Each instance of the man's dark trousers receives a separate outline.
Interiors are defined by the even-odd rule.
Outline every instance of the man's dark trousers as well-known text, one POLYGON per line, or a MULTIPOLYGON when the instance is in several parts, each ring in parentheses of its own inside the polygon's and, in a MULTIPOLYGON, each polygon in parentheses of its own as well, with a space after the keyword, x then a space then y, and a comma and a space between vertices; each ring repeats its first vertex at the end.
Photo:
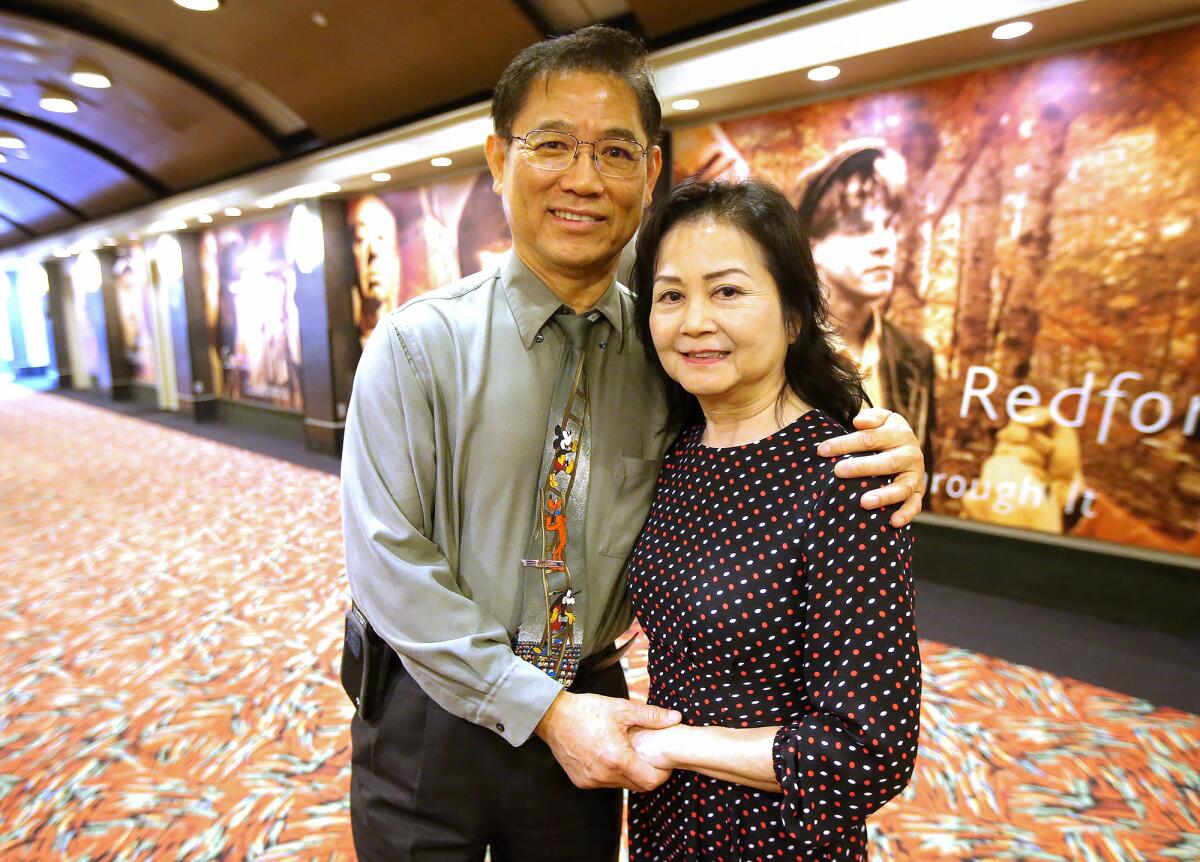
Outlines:
MULTIPOLYGON (((543 741, 535 736, 516 749, 494 732, 452 715, 428 697, 396 660, 380 717, 372 724, 355 715, 352 726, 351 814, 355 846, 360 862, 481 862, 489 846, 492 862, 614 862, 618 858, 622 805, 621 789, 581 790, 574 786, 543 741)), ((570 690, 624 698, 628 692, 619 663, 594 673, 583 669, 570 690)))

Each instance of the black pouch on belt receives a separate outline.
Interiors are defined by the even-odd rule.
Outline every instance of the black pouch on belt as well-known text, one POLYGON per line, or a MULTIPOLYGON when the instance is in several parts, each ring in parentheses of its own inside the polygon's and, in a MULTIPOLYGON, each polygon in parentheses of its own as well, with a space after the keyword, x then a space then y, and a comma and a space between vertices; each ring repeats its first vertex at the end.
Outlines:
POLYGON ((341 681, 344 689, 357 710, 360 717, 372 723, 378 716, 393 662, 398 660, 390 646, 376 634, 368 621, 358 608, 352 604, 345 617, 345 630, 341 668, 341 681))

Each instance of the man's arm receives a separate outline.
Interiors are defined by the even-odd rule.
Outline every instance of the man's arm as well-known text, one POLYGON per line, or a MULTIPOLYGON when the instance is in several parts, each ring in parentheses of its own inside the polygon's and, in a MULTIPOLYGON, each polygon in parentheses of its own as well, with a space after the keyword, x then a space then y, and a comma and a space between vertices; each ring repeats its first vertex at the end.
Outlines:
POLYGON ((632 724, 661 728, 678 721, 678 716, 653 707, 640 707, 622 699, 568 694, 554 680, 513 653, 508 632, 501 622, 463 594, 449 561, 432 538, 437 458, 429 366, 412 341, 405 343, 385 318, 368 341, 358 367, 348 417, 342 459, 342 502, 347 571, 353 598, 381 637, 400 655, 409 673, 428 695, 453 714, 498 732, 514 746, 525 742, 532 733, 554 727, 552 751, 580 786, 653 787, 668 775, 622 753, 612 754, 616 733, 629 749, 625 729, 632 724), (568 764, 575 759, 593 766, 615 760, 632 774, 623 779, 607 771, 572 774, 568 764), (587 707, 586 733, 579 710, 557 710, 554 723, 546 710, 580 698, 587 707))
POLYGON ((390 320, 384 319, 369 338, 358 367, 348 415, 342 460, 342 505, 347 573, 353 598, 381 637, 400 655, 408 672, 427 694, 449 712, 497 732, 513 745, 524 743, 562 687, 513 653, 505 625, 463 594, 457 577, 441 549, 432 541, 436 490, 437 436, 425 363, 413 344, 404 345, 390 320))
POLYGON ((836 475, 843 478, 878 476, 894 476, 891 484, 863 496, 861 504, 865 509, 875 509, 894 504, 902 504, 889 520, 894 527, 906 526, 921 510, 926 477, 924 460, 918 439, 905 419, 897 413, 880 408, 863 408, 853 420, 858 431, 820 443, 817 453, 826 457, 864 452, 875 452, 875 454, 839 461, 835 468, 836 475))

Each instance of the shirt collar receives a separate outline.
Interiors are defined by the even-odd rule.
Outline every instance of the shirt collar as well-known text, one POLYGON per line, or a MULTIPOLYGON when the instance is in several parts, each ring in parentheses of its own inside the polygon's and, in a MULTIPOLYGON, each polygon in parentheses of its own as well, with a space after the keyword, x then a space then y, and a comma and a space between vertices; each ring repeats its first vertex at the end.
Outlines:
MULTIPOLYGON (((530 350, 537 335, 563 303, 532 270, 527 267, 513 249, 500 269, 501 283, 525 348, 530 350)), ((622 289, 614 280, 594 307, 610 324, 614 346, 619 350, 623 347, 626 321, 632 322, 632 316, 622 301, 622 289)))

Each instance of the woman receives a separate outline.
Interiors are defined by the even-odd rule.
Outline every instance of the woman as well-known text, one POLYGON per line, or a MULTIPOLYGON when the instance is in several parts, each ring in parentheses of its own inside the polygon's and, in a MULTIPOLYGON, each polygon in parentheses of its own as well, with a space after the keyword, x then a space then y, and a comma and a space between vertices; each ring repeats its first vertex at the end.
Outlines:
POLYGON ((920 663, 913 617, 909 531, 890 527, 887 511, 861 509, 857 497, 884 482, 836 478, 833 459, 817 456, 816 445, 845 431, 864 396, 854 367, 831 348, 813 259, 789 202, 770 185, 689 183, 675 189, 640 231, 634 275, 638 324, 652 364, 663 371, 673 426, 684 428, 666 459, 650 513, 632 557, 629 578, 633 605, 649 641, 650 702, 682 712, 684 723, 663 731, 637 731, 632 742, 642 756, 674 774, 655 791, 630 797, 630 861, 685 859, 740 860, 867 859, 865 818, 902 790, 913 770, 919 725, 920 663))

